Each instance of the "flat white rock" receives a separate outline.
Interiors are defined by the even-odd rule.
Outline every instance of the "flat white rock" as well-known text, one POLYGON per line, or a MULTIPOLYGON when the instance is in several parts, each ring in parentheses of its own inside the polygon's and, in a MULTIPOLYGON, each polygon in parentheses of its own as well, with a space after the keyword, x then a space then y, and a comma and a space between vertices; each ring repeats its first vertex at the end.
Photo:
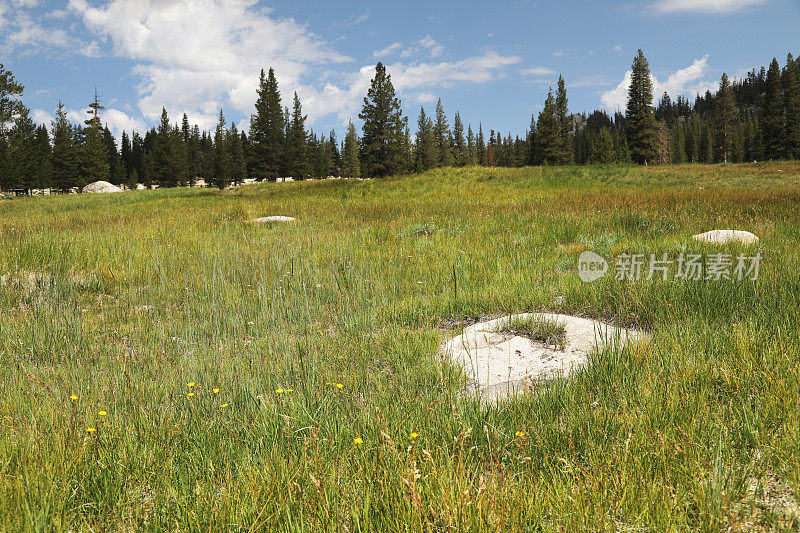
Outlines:
POLYGON ((757 236, 750 232, 738 230, 714 230, 695 235, 692 238, 698 241, 716 244, 723 244, 737 242, 737 243, 750 244, 757 243, 759 240, 757 236))
POLYGON ((566 315, 545 313, 525 313, 479 323, 466 328, 461 335, 452 338, 442 346, 442 353, 451 358, 456 365, 462 366, 470 382, 469 388, 490 398, 498 398, 540 381, 569 375, 571 371, 583 367, 590 352, 607 344, 624 346, 627 342, 639 339, 642 335, 636 331, 622 329, 593 320, 566 315), (541 342, 502 331, 511 319, 537 318, 564 325, 566 341, 563 350, 541 342))
POLYGON ((121 192, 122 189, 108 182, 104 181, 97 181, 83 187, 82 192, 85 193, 102 193, 121 192))
POLYGON ((294 222, 296 219, 292 217, 284 216, 270 216, 266 217, 263 217, 255 219, 254 222, 259 223, 283 223, 294 222))

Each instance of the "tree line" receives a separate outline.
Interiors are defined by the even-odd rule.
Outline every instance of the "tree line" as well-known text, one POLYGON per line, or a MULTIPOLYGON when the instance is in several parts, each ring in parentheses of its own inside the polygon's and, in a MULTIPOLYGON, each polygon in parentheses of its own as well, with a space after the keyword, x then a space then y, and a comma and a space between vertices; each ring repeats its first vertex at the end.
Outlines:
POLYGON ((588 114, 570 114, 565 81, 561 75, 523 137, 466 125, 457 111, 451 124, 440 99, 432 116, 421 107, 413 136, 384 64, 379 63, 358 117, 363 123, 360 136, 351 120, 341 144, 333 131, 321 135, 308 128, 299 97, 295 92, 290 106, 284 106, 274 70, 261 71, 255 106, 248 131, 238 131, 235 123, 227 121, 221 109, 215 130, 203 131, 184 114, 180 123, 172 122, 163 108, 159 125, 143 133, 123 131, 119 143, 102 120, 103 107, 96 90, 84 124, 72 124, 60 102, 50 126, 35 124, 22 102, 23 86, 0 63, 0 189, 29 193, 36 188, 69 191, 101 179, 130 187, 169 187, 195 184, 200 181, 220 189, 248 178, 262 180, 323 178, 329 176, 380 177, 441 167, 475 165, 509 167, 548 165, 626 163, 646 164, 739 162, 800 158, 800 60, 789 55, 783 68, 774 58, 769 66, 732 82, 724 73, 717 92, 698 95, 693 102, 679 95, 674 102, 666 92, 654 107, 653 86, 647 59, 640 49, 634 60, 626 110, 609 115, 600 109, 588 114))

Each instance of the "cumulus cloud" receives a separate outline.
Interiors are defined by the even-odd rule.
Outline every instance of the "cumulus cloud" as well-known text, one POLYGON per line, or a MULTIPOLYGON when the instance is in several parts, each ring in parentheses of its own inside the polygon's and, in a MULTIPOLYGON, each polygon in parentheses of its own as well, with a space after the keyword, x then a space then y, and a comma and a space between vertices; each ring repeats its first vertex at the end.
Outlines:
POLYGON ((49 127, 51 121, 53 117, 51 113, 45 110, 41 109, 33 109, 31 112, 31 117, 34 122, 38 124, 44 124, 49 127))
MULTIPOLYGON (((344 123, 357 112, 374 73, 372 64, 353 71, 352 59, 335 51, 330 44, 293 19, 279 18, 253 0, 113 0, 98 8, 83 0, 70 0, 70 9, 81 17, 86 26, 111 45, 114 54, 135 61, 132 73, 142 81, 138 85, 138 110, 147 121, 156 122, 164 105, 173 121, 186 112, 192 122, 209 129, 214 127, 221 107, 227 116, 250 115, 252 111, 261 68, 274 67, 285 100, 297 90, 311 124, 323 117, 333 114, 344 123)), ((402 43, 394 43, 374 55, 400 54, 400 60, 388 68, 399 93, 433 87, 445 87, 457 82, 486 82, 501 76, 505 68, 520 61, 517 56, 504 56, 490 51, 458 61, 432 61, 441 57, 446 48, 429 35, 403 49, 402 43)))
POLYGON ((768 0, 660 0, 650 5, 651 8, 661 13, 688 12, 695 12, 715 14, 725 14, 740 11, 746 8, 756 6, 764 3, 768 0))
MULTIPOLYGON (((708 54, 702 58, 695 59, 692 64, 671 74, 662 82, 652 75, 654 102, 666 92, 674 97, 680 94, 691 96, 710 90, 715 90, 718 84, 713 81, 705 79, 709 71, 708 54)), ((623 79, 614 89, 604 92, 601 97, 602 104, 605 109, 612 112, 625 109, 632 75, 632 71, 627 71, 623 79)))
POLYGON ((96 50, 81 39, 61 28, 43 24, 54 17, 46 15, 34 17, 29 10, 39 5, 36 0, 14 0, 10 2, 0 2, 0 27, 2 31, 0 35, 0 54, 10 54, 18 50, 21 55, 26 56, 44 52, 75 53, 86 55, 94 55, 96 50))
POLYGON ((260 8, 255 0, 177 0, 166 2, 155 0, 114 0, 101 7, 93 7, 84 0, 70 0, 70 8, 80 15, 87 27, 110 41, 115 54, 138 62, 133 72, 141 77, 139 109, 146 118, 155 121, 164 105, 173 113, 187 112, 193 120, 207 127, 211 127, 220 108, 230 108, 243 113, 251 112, 260 69, 271 66, 275 67, 283 89, 301 89, 300 80, 312 63, 345 63, 352 60, 334 51, 322 40, 294 20, 271 17, 270 9, 260 8))

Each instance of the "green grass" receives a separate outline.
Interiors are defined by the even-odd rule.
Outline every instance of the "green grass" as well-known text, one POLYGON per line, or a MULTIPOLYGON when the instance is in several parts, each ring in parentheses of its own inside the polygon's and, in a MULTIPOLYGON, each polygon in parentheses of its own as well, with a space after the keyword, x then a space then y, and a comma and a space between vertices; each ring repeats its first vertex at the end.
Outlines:
POLYGON ((250 529, 366 531, 437 530, 798 529, 800 522, 782 503, 800 496, 800 319, 800 164, 715 167, 450 169, 380 181, 261 184, 224 192, 190 189, 0 200, 0 450, 0 530, 191 530, 250 529), (650 343, 629 350, 609 349, 595 354, 582 372, 502 404, 486 404, 461 393, 464 376, 437 353, 441 342, 459 326, 484 316, 539 311, 577 314, 650 330, 650 343), (612 275, 591 284, 580 283, 575 268, 578 255, 589 248, 604 255, 719 251, 691 241, 691 235, 717 227, 754 231, 762 240, 758 247, 725 249, 764 255, 759 281, 617 281, 612 275), (255 225, 248 219, 279 214, 297 217, 295 224, 255 225))
POLYGON ((502 324, 499 331, 508 333, 544 343, 545 345, 552 346, 556 349, 564 350, 566 343, 566 329, 564 324, 543 316, 534 315, 523 318, 517 316, 502 324))

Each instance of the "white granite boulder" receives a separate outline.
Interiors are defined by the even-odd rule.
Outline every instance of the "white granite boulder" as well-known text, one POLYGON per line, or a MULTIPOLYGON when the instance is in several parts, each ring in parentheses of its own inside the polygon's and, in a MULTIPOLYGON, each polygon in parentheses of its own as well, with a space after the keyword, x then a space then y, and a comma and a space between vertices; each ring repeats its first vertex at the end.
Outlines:
POLYGON ((692 236, 697 241, 715 244, 739 243, 744 244, 753 244, 759 241, 758 237, 751 232, 738 230, 714 230, 692 236))

